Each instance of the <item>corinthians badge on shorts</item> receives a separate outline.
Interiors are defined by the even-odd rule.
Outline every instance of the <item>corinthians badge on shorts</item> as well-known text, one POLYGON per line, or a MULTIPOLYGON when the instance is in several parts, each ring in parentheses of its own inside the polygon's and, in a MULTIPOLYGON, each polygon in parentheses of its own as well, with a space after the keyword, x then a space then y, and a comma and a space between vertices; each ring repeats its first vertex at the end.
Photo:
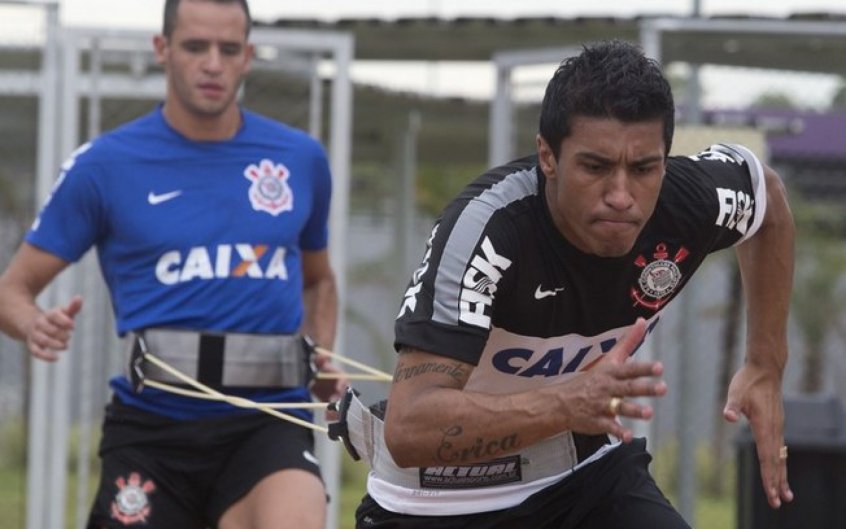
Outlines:
POLYGON ((274 216, 278 215, 283 212, 292 210, 294 198, 292 191, 287 181, 291 173, 284 164, 275 164, 272 160, 264 159, 258 165, 254 164, 249 165, 244 171, 244 176, 253 183, 247 193, 254 209, 258 211, 264 211, 274 216))
POLYGON ((682 278, 682 274, 678 266, 689 255, 689 251, 682 246, 676 252, 671 261, 666 243, 661 243, 657 245, 651 262, 641 255, 636 259, 634 264, 643 269, 640 276, 637 287, 632 287, 630 293, 636 305, 640 305, 655 311, 659 310, 669 299, 669 295, 675 290, 682 278))
POLYGON ((143 480, 138 472, 132 472, 128 478, 120 477, 115 481, 118 491, 111 505, 111 516, 125 525, 140 523, 146 523, 151 511, 151 507, 148 500, 148 494, 154 492, 156 487, 151 480, 143 480))

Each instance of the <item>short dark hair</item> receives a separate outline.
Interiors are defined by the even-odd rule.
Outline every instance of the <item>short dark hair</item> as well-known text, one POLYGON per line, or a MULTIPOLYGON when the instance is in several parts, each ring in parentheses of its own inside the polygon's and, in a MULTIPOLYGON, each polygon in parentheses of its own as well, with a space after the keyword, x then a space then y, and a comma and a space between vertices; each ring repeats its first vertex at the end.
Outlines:
MULTIPOLYGON (((162 34, 168 38, 172 36, 177 20, 178 8, 182 0, 165 0, 162 34)), ((221 4, 239 4, 243 9, 245 13, 247 21, 246 31, 248 36, 252 25, 252 19, 247 0, 200 0, 213 2, 221 4)))
POLYGON ((571 134, 571 122, 574 116, 611 118, 630 123, 662 118, 664 125, 665 155, 670 151, 674 129, 675 111, 671 88, 657 61, 647 58, 638 46, 617 39, 583 47, 583 51, 577 56, 565 59, 559 66, 547 86, 541 109, 539 128, 540 135, 548 143, 557 159, 560 154, 561 142, 571 134))

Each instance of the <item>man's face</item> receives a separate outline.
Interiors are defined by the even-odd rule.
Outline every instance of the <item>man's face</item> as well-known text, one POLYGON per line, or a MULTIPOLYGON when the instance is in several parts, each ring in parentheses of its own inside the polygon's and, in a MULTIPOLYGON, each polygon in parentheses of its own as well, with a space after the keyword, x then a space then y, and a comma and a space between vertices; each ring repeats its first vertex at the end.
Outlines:
POLYGON ((239 3, 220 3, 198 0, 184 0, 180 3, 173 33, 169 38, 157 36, 154 43, 158 61, 164 66, 168 77, 168 93, 166 105, 175 105, 177 111, 201 118, 219 116, 235 106, 236 96, 242 80, 249 70, 254 50, 247 40, 247 17, 239 3))
POLYGON ((618 257, 628 253, 654 210, 665 172, 665 145, 663 137, 663 122, 659 120, 635 123, 625 123, 613 119, 578 116, 572 120, 571 134, 561 142, 560 157, 556 159, 549 145, 539 135, 537 140, 540 165, 547 178, 546 200, 556 227, 567 240, 584 252, 604 257, 618 257))

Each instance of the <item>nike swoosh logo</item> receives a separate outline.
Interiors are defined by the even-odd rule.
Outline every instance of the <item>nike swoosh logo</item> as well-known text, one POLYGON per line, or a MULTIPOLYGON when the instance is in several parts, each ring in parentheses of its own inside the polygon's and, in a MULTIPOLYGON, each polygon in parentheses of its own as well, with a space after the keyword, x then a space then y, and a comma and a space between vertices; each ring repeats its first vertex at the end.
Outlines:
POLYGON ((539 284, 534 294, 535 299, 539 300, 548 297, 556 296, 557 294, 565 289, 564 287, 555 288, 551 290, 543 290, 539 284))
POLYGON ((156 194, 151 191, 148 195, 147 199, 149 204, 154 206, 168 201, 174 199, 182 194, 182 190, 178 190, 170 192, 161 194, 156 194))

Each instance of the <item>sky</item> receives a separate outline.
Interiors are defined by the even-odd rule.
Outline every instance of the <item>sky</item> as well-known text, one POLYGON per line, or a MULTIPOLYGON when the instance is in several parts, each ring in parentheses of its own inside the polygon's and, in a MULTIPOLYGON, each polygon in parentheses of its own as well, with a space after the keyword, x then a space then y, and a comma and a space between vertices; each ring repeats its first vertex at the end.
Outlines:
MULTIPOLYGON (((558 16, 563 17, 600 15, 625 17, 652 14, 687 15, 693 11, 694 0, 478 0, 311 0, 304 2, 285 0, 251 0, 250 4, 256 20, 275 20, 281 18, 312 18, 330 20, 341 18, 370 17, 392 18, 416 16, 437 16, 447 18, 459 16, 486 16, 508 18, 527 16, 558 16)), ((63 20, 73 25, 107 25, 156 27, 159 23, 163 0, 60 0, 63 20)), ((700 0, 699 4, 703 16, 739 13, 753 15, 781 17, 800 12, 830 12, 846 15, 846 0, 700 0)))
MULTIPOLYGON (((665 15, 684 16, 692 13, 695 0, 344 0, 310 0, 303 2, 284 0, 249 0, 254 18, 265 23, 285 18, 304 18, 331 21, 343 18, 373 18, 430 17, 453 18, 463 16, 509 18, 539 16, 573 17, 580 16, 601 16, 628 17, 640 15, 665 15)), ((490 98, 494 84, 494 72, 490 65, 483 63, 393 63, 356 61, 352 73, 354 81, 375 84, 398 90, 423 91, 436 96, 490 98)), ((826 76, 792 75, 754 75, 732 69, 709 67, 702 72, 706 101, 718 106, 731 106, 731 102, 744 102, 755 98, 763 91, 777 91, 799 94, 807 101, 799 103, 809 107, 824 105, 839 85, 839 79, 826 76)), ((113 29, 159 29, 164 0, 59 0, 61 21, 67 26, 92 26, 113 29)), ((741 15, 779 18, 802 13, 829 13, 846 16, 846 0, 698 0, 702 16, 741 15)), ((546 67, 534 79, 530 70, 526 75, 525 89, 531 98, 532 86, 544 84, 549 72, 546 67)), ((0 30, 7 34, 21 25, 0 14, 0 30)), ((14 3, 38 3, 46 0, 10 0, 14 3)), ((33 13, 31 8, 16 8, 33 13)))

